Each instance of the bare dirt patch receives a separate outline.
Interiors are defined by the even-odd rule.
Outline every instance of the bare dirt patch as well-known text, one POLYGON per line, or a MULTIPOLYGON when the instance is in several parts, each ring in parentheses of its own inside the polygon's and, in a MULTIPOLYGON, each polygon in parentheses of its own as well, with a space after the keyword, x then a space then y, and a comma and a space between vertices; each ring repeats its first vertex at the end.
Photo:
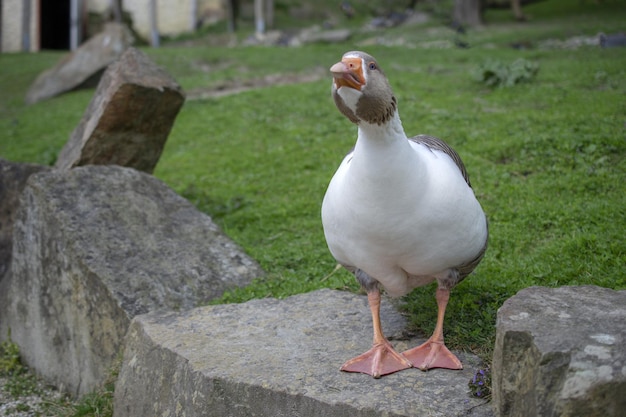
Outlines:
POLYGON ((196 88, 187 92, 187 100, 197 100, 211 98, 217 98, 240 93, 246 91, 263 88, 277 86, 312 82, 317 81, 325 77, 329 76, 326 69, 318 67, 306 73, 283 73, 267 75, 262 77, 243 80, 238 80, 226 81, 216 85, 208 87, 196 88))

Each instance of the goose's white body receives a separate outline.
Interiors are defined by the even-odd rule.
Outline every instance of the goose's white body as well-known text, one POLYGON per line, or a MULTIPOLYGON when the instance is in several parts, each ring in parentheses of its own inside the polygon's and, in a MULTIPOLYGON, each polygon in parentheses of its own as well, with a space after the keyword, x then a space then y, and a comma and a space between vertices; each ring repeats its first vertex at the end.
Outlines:
POLYGON ((424 285, 439 277, 444 278, 449 269, 474 259, 485 245, 487 229, 482 209, 454 161, 445 153, 407 139, 396 111, 395 117, 388 124, 381 126, 363 123, 359 125, 356 147, 343 161, 331 181, 322 205, 322 220, 327 243, 332 254, 341 264, 357 267, 378 280, 392 296, 404 295, 417 286, 424 285))

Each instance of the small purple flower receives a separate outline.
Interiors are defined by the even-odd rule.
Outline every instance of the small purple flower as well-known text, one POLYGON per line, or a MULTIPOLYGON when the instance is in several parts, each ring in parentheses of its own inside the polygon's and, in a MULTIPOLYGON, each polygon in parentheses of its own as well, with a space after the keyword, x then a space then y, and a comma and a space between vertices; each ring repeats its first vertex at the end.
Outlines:
POLYGON ((489 398, 490 396, 491 376, 489 367, 484 369, 476 370, 472 378, 468 384, 472 395, 478 398, 489 398))

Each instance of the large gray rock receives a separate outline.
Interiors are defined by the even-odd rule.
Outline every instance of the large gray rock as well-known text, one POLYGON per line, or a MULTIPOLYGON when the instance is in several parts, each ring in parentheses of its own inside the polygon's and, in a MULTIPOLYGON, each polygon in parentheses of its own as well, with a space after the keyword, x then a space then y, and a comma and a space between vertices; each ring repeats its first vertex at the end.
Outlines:
MULTIPOLYGON (((12 248, 12 236, 15 214, 19 205, 19 198, 26 183, 31 174, 44 170, 51 169, 48 167, 32 164, 17 163, 8 161, 0 158, 0 282, 9 270, 12 248)), ((0 305, 2 300, 2 294, 0 291, 0 305)))
MULTIPOLYGON (((469 396, 468 383, 479 360, 469 354, 459 354, 466 368, 462 371, 434 370, 426 373, 413 368, 378 379, 362 374, 343 373, 338 369, 344 361, 370 348, 372 339, 371 319, 366 297, 350 293, 330 290, 321 290, 280 300, 270 299, 255 300, 242 304, 207 306, 180 313, 155 312, 135 317, 126 338, 123 364, 115 387, 114 417, 157 416, 194 416, 263 417, 292 416, 307 417, 442 416, 493 416, 491 408, 482 401, 469 396)), ((386 333, 400 350, 424 341, 404 337, 405 319, 387 302, 383 302, 382 320, 386 333)))
POLYGON ((152 176, 127 168, 112 166, 88 166, 66 171, 53 171, 31 175, 23 192, 14 226, 13 259, 7 290, 8 304, 0 307, 8 310, 0 324, 0 334, 6 335, 8 327, 26 363, 52 383, 73 394, 83 394, 96 388, 107 376, 110 365, 118 352, 130 321, 135 315, 158 309, 182 310, 194 307, 220 295, 228 288, 246 284, 262 273, 258 265, 220 231, 209 217, 199 212, 188 202, 152 176))
POLYGON ((60 153, 56 163, 56 168, 65 169, 83 165, 107 165, 112 164, 134 168, 145 172, 152 173, 159 159, 166 140, 185 99, 184 92, 172 77, 164 70, 160 68, 143 53, 135 48, 129 48, 119 59, 107 69, 81 121, 60 153))
POLYGON ((96 85, 106 67, 120 57, 123 52, 132 44, 133 40, 129 30, 125 26, 115 23, 108 23, 102 32, 82 44, 79 48, 65 56, 53 67, 41 73, 29 88, 26 97, 26 102, 31 104, 83 87, 92 87, 96 85))
POLYGON ((498 312, 496 343, 493 364, 493 395, 495 408, 500 416, 620 417, 625 415, 626 407, 626 317, 626 292, 591 286, 555 288, 532 287, 523 290, 505 302, 498 312))

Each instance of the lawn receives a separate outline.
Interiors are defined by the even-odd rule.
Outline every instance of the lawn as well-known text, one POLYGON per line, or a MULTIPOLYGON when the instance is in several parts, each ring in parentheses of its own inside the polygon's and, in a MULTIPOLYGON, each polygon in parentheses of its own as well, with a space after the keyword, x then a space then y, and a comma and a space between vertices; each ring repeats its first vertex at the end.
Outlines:
MULTIPOLYGON (((426 41, 454 41, 455 33, 435 20, 421 27, 398 27, 385 32, 358 32, 348 43, 295 48, 191 46, 143 50, 154 60, 169 71, 187 91, 252 80, 269 74, 305 74, 327 70, 346 50, 363 49, 374 55, 386 72, 395 91, 407 135, 425 133, 443 138, 458 151, 467 166, 475 192, 490 220, 489 248, 479 268, 453 291, 446 318, 446 340, 452 348, 473 351, 489 361, 494 341, 496 311, 506 299, 527 286, 597 285, 617 289, 626 289, 626 48, 541 49, 541 41, 623 31, 626 12, 622 1, 602 2, 554 1, 540 2, 525 9, 531 20, 526 23, 511 23, 508 11, 490 11, 486 14, 487 26, 464 34, 470 49, 424 47, 426 41), (539 66, 534 79, 508 87, 489 87, 475 79, 480 69, 495 63, 505 67, 521 58, 539 66), (383 46, 393 39, 403 41, 395 46, 383 46), (511 44, 521 42, 527 47, 515 50, 511 44)), ((268 272, 249 286, 229 292, 216 302, 240 302, 259 297, 282 297, 326 287, 358 292, 354 278, 336 266, 325 245, 320 218, 320 204, 329 180, 356 137, 356 128, 337 111, 330 96, 330 75, 317 81, 263 88, 223 97, 187 101, 177 119, 154 175, 206 212, 268 272)), ((28 107, 22 102, 26 89, 38 73, 60 59, 60 53, 0 55, 0 158, 51 165, 84 111, 94 91, 78 91, 28 107)), ((416 332, 431 333, 437 312, 433 286, 417 289, 401 303, 416 332)))

